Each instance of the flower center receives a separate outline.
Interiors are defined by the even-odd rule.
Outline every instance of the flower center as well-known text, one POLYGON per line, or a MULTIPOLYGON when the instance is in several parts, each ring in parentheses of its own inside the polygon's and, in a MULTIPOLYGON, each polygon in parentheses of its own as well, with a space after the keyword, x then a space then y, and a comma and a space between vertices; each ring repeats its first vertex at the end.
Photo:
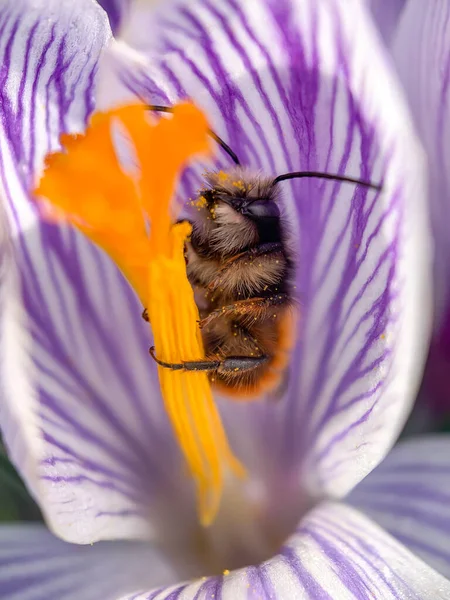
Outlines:
MULTIPOLYGON (((62 135, 61 140, 63 151, 48 155, 44 174, 35 193, 44 200, 40 203, 47 218, 69 221, 111 256, 124 274, 147 309, 158 360, 170 364, 204 359, 202 340, 198 324, 199 316, 192 288, 187 278, 184 256, 184 244, 191 231, 189 223, 175 223, 170 210, 176 179, 185 162, 196 153, 208 153, 208 124, 203 114, 191 104, 181 104, 174 108, 172 119, 162 119, 156 124, 149 123, 145 105, 133 105, 94 115, 84 135, 62 135)), ((205 526, 211 524, 218 510, 223 488, 224 471, 230 470, 239 475, 244 475, 244 469, 232 453, 216 407, 214 403, 207 375, 203 372, 175 371, 159 366, 158 371, 163 399, 177 439, 197 486, 200 522, 205 526)))
POLYGON ((253 471, 243 484, 235 478, 225 478, 224 493, 218 514, 211 526, 206 528, 193 523, 189 516, 189 506, 184 500, 173 496, 173 503, 164 498, 163 504, 155 509, 158 516, 155 536, 159 549, 173 569, 173 578, 164 583, 170 584, 182 580, 194 579, 209 575, 220 575, 225 572, 264 562, 274 556, 294 531, 300 519, 316 502, 303 491, 297 477, 286 476, 286 471, 278 470, 272 474, 253 471))

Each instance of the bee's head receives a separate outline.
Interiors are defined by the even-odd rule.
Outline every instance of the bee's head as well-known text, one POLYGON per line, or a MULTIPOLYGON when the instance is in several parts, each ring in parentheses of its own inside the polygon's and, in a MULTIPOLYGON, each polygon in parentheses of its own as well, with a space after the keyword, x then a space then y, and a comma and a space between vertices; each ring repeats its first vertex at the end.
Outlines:
POLYGON ((280 241, 280 212, 278 204, 277 190, 273 183, 273 178, 264 177, 237 166, 232 171, 208 173, 204 176, 209 187, 202 191, 197 204, 203 215, 202 223, 197 226, 198 234, 208 235, 210 245, 217 251, 224 253, 234 253, 257 244, 272 241, 280 241))
POLYGON ((225 172, 221 171, 206 174, 206 180, 209 187, 202 194, 211 210, 223 208, 223 205, 228 205, 234 212, 254 221, 269 219, 277 219, 281 216, 277 202, 277 191, 273 183, 273 178, 265 177, 241 167, 237 167, 232 170, 225 172))

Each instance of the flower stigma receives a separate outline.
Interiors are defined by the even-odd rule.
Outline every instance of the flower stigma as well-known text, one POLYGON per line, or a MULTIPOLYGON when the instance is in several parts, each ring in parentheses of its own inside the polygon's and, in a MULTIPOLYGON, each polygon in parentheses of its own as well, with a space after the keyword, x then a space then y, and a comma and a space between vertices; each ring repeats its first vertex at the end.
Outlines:
MULTIPOLYGON (((71 223, 109 254, 131 284, 147 311, 152 330, 158 360, 168 363, 201 360, 205 358, 199 324, 199 313, 186 272, 184 245, 191 231, 189 222, 175 223, 177 211, 170 208, 177 178, 186 161, 197 154, 209 155, 208 124, 202 112, 190 103, 176 105, 172 116, 152 123, 144 104, 125 106, 93 116, 84 135, 61 135, 62 150, 47 156, 44 173, 35 192, 45 218, 71 223), (138 160, 123 161, 118 150, 117 133, 126 134, 121 146, 138 160), (132 173, 127 167, 127 161, 133 164, 132 173)), ((224 474, 226 469, 242 477, 244 469, 231 450, 214 401, 206 372, 174 370, 158 366, 160 385, 164 403, 176 437, 196 484, 200 523, 206 527, 212 523, 218 511, 223 490, 224 474)))

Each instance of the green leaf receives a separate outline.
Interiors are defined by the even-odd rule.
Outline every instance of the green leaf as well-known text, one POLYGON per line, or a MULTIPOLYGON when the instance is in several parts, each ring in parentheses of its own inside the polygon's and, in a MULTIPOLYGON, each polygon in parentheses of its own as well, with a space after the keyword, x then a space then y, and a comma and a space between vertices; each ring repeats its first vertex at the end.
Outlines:
POLYGON ((21 521, 30 521, 43 520, 39 508, 28 492, 25 485, 9 460, 3 446, 0 441, 0 522, 21 521))

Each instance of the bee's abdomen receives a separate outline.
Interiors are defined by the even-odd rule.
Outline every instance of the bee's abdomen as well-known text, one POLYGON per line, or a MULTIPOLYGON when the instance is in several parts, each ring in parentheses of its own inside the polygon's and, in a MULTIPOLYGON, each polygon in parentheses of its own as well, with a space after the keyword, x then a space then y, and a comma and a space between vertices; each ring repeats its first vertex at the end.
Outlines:
POLYGON ((219 367, 209 375, 211 382, 227 394, 237 398, 248 399, 256 397, 277 387, 283 378, 292 344, 289 338, 295 329, 292 324, 293 303, 289 281, 292 269, 292 265, 283 243, 276 241, 259 245, 227 258, 201 255, 189 242, 186 247, 187 271, 190 281, 194 288, 201 317, 202 334, 207 358, 220 363, 219 367))
POLYGON ((290 307, 285 307, 277 313, 276 317, 260 319, 251 327, 244 328, 233 322, 227 331, 227 323, 216 323, 209 335, 204 335, 206 354, 224 358, 233 357, 250 358, 253 364, 251 368, 239 366, 239 360, 233 370, 229 368, 230 361, 227 361, 227 368, 219 368, 210 375, 211 383, 221 391, 237 399, 248 400, 254 399, 275 390, 280 386, 288 364, 290 352, 294 342, 293 338, 295 311, 290 307))

